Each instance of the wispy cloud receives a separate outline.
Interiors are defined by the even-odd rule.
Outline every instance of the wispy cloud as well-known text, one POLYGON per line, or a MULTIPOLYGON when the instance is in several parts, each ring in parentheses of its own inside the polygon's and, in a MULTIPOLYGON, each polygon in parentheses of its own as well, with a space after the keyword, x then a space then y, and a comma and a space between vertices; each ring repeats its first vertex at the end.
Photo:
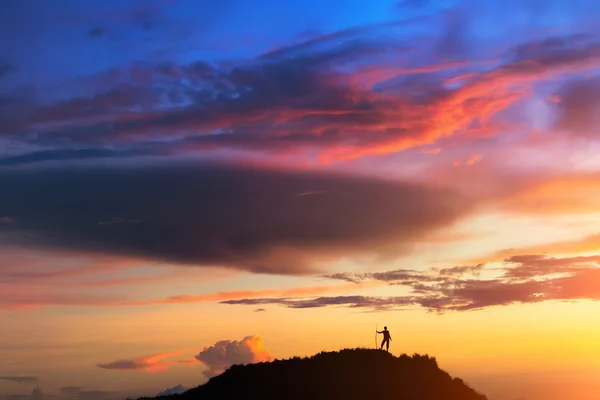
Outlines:
POLYGON ((11 381, 11 382, 22 383, 36 383, 38 382, 38 378, 33 376, 0 376, 0 380, 11 381))
POLYGON ((0 303, 0 308, 19 309, 29 309, 48 306, 76 306, 99 307, 136 307, 147 306, 189 304, 215 302, 243 297, 250 298, 256 298, 268 296, 305 296, 318 295, 326 293, 342 293, 357 289, 355 285, 338 285, 308 286, 284 289, 237 290, 198 294, 184 294, 162 298, 157 298, 145 300, 125 300, 108 295, 87 295, 80 292, 72 293, 41 292, 32 294, 23 294, 22 291, 6 293, 6 299, 0 303))
POLYGON ((556 300, 575 300, 579 299, 600 300, 600 256, 555 258, 542 255, 520 255, 506 259, 501 274, 494 278, 483 279, 475 278, 468 279, 458 276, 466 273, 483 272, 483 265, 450 268, 445 270, 417 273, 416 271, 404 270, 375 273, 330 275, 330 279, 340 279, 358 282, 373 280, 382 280, 392 285, 408 288, 411 294, 402 296, 343 296, 308 298, 296 298, 284 297, 226 300, 221 303, 233 305, 259 305, 272 304, 285 306, 291 308, 311 308, 342 305, 354 308, 365 308, 377 310, 404 309, 408 307, 419 306, 425 309, 438 312, 478 310, 494 306, 504 306, 519 303, 532 303, 556 300))
POLYGON ((123 359, 107 363, 97 364, 97 367, 104 369, 113 370, 137 371, 158 372, 166 370, 171 366, 178 363, 175 361, 167 361, 166 359, 182 354, 185 351, 176 351, 174 352, 160 353, 132 359, 123 359))

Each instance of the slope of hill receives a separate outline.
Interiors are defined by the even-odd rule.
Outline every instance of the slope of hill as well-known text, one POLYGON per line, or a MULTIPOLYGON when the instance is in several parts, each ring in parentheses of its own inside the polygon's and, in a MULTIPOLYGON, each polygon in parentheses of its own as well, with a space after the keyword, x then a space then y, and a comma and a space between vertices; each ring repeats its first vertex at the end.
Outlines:
POLYGON ((328 399, 372 399, 425 400, 487 400, 486 396, 478 393, 464 383, 461 379, 453 378, 438 367, 435 358, 418 355, 396 357, 384 351, 363 349, 347 349, 339 352, 323 352, 308 358, 296 358, 243 366, 239 365, 232 366, 222 374, 211 379, 205 384, 178 395, 169 396, 169 400, 216 399, 307 399, 311 400, 328 399))

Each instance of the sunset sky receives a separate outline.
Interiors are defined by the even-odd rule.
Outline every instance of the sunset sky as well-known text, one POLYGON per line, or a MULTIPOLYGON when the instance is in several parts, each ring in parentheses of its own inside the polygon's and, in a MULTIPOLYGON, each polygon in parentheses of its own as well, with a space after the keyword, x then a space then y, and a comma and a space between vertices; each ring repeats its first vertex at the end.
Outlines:
POLYGON ((375 329, 387 325, 392 335, 390 352, 434 355, 441 367, 495 400, 592 400, 600 393, 600 8, 595 0, 217 0, 1 0, 0 5, 0 395, 9 400, 109 400, 155 394, 178 385, 195 387, 234 363, 250 363, 351 347, 375 347, 375 329))

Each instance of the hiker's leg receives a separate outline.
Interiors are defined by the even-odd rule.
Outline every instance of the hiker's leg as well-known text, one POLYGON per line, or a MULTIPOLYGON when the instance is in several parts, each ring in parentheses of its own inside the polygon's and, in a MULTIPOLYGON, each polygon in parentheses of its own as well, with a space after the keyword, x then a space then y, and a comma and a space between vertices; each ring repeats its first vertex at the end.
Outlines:
POLYGON ((386 343, 386 351, 390 352, 389 351, 389 340, 387 340, 386 343))
POLYGON ((381 343, 380 349, 383 349, 383 347, 385 343, 385 339, 383 339, 381 343))

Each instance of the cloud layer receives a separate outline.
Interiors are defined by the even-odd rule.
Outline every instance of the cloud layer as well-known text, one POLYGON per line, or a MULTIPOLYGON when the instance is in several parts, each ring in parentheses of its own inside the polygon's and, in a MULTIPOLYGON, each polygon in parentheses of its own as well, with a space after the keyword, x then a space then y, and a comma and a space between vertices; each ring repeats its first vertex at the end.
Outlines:
POLYGON ((0 199, 0 210, 15 217, 16 223, 0 225, 0 232, 10 243, 67 251, 136 257, 164 262, 204 266, 222 266, 263 273, 304 274, 317 271, 316 261, 327 261, 353 253, 397 253, 402 250, 396 243, 410 243, 437 229, 448 225, 467 212, 472 204, 470 200, 453 192, 406 183, 336 174, 253 169, 216 165, 197 165, 176 167, 67 169, 0 171, 0 187, 11 187, 0 199))
POLYGON ((399 270, 378 273, 352 274, 341 273, 327 276, 332 279, 340 279, 356 283, 372 280, 381 281, 410 291, 408 295, 383 297, 373 296, 342 296, 309 298, 303 297, 255 298, 226 300, 221 303, 233 305, 255 305, 275 304, 297 309, 333 306, 345 306, 378 310, 402 309, 417 306, 435 312, 477 310, 495 306, 503 306, 521 303, 533 303, 556 300, 600 300, 600 256, 590 256, 555 258, 542 255, 517 255, 506 259, 500 274, 492 278, 468 277, 474 273, 478 274, 485 271, 483 265, 458 267, 447 269, 427 271, 399 270))
MULTIPOLYGON (((564 112, 558 127, 587 131, 592 126, 596 104, 592 96, 595 78, 581 81, 581 75, 597 67, 600 56, 600 37, 582 25, 576 34, 544 24, 554 10, 513 1, 505 8, 531 16, 530 26, 513 25, 515 37, 489 32, 485 40, 476 40, 477 21, 491 21, 507 11, 491 3, 467 1, 460 5, 448 6, 399 7, 414 18, 358 25, 286 44, 243 60, 225 62, 201 59, 191 62, 143 62, 102 71, 85 79, 76 79, 64 90, 69 94, 41 102, 35 98, 8 96, 0 104, 0 134, 25 145, 27 151, 7 152, 0 161, 3 166, 47 161, 104 158, 128 158, 153 155, 170 156, 191 153, 203 154, 217 150, 236 150, 261 154, 299 155, 301 160, 320 163, 394 153, 454 136, 495 136, 517 128, 513 112, 536 91, 556 100, 546 104, 564 112), (556 97, 557 81, 565 86, 556 97), (541 31, 534 30, 539 23, 541 31)), ((94 25, 88 32, 97 38, 106 34, 106 30, 94 25)), ((581 11, 591 4, 581 0, 568 11, 581 11)))

